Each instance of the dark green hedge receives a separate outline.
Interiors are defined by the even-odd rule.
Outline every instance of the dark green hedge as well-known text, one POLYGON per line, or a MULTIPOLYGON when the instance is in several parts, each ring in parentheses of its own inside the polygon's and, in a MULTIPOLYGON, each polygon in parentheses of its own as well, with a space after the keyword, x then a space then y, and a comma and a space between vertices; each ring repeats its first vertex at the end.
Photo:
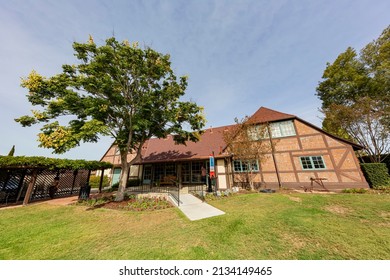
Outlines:
POLYGON ((81 169, 92 170, 96 170, 104 168, 111 168, 112 164, 104 162, 95 161, 77 160, 63 159, 39 157, 13 156, 0 156, 0 168, 44 168, 53 170, 56 169, 61 169, 76 170, 81 169))
POLYGON ((375 188, 386 186, 390 186, 390 176, 389 178, 388 170, 386 164, 382 163, 363 163, 362 165, 361 163, 362 170, 370 187, 375 188))
MULTIPOLYGON (((389 173, 390 175, 390 155, 388 154, 383 154, 381 155, 382 161, 382 163, 385 163, 387 167, 389 173)), ((360 162, 365 163, 370 163, 371 161, 369 156, 361 156, 363 157, 359 157, 360 162)))

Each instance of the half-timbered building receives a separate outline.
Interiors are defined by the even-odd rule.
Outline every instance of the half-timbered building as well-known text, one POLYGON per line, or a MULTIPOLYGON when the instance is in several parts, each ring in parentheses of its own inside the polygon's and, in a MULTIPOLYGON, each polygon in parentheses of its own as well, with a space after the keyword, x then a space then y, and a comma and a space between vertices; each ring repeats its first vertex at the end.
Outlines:
MULTIPOLYGON (((262 107, 248 119, 254 127, 267 125, 269 129, 268 135, 259 135, 253 134, 253 141, 268 141, 272 147, 264 156, 261 162, 240 159, 229 153, 223 135, 233 126, 226 126, 206 129, 197 143, 190 142, 185 145, 176 145, 170 135, 164 139, 153 138, 147 141, 142 149, 141 158, 135 161, 128 172, 131 178, 139 178, 142 185, 158 185, 166 182, 166 178, 174 178, 181 190, 185 192, 205 184, 204 179, 204 169, 208 174, 210 170, 210 155, 214 160, 214 173, 216 180, 215 187, 221 190, 243 185, 241 177, 249 170, 254 176, 253 182, 255 187, 276 189, 281 187, 286 188, 300 188, 309 189, 314 187, 329 190, 339 190, 347 188, 369 188, 361 170, 355 151, 364 148, 356 144, 330 134, 310 123, 296 116, 262 107)), ((120 157, 114 144, 108 150, 101 160, 113 163, 115 166, 109 173, 113 184, 119 180, 120 168, 120 157)), ((132 160, 134 155, 129 155, 128 160, 132 160)))

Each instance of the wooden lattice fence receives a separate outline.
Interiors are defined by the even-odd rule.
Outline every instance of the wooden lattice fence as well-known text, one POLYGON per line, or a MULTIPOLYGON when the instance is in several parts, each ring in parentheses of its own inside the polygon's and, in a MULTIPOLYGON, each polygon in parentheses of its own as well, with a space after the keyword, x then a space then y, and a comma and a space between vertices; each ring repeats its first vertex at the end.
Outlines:
POLYGON ((56 170, 33 168, 0 168, 0 204, 4 204, 17 203, 23 201, 27 203, 33 201, 76 195, 79 193, 81 187, 83 187, 88 183, 90 172, 89 170, 56 170), (55 192, 50 193, 50 188, 55 184, 55 192))

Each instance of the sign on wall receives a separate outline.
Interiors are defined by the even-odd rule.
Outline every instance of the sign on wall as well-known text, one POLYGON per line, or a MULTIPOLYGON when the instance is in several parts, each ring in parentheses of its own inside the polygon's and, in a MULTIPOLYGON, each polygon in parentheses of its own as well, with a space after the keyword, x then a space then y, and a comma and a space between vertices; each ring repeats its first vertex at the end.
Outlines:
POLYGON ((211 179, 213 177, 215 177, 215 161, 213 155, 211 155, 209 156, 210 164, 210 175, 211 179))

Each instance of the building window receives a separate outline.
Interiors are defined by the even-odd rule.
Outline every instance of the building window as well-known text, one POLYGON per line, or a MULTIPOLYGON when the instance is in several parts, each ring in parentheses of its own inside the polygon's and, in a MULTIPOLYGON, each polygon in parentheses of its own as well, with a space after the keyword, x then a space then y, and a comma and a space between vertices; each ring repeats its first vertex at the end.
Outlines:
POLYGON ((165 171, 164 173, 164 166, 165 168, 164 164, 155 164, 154 167, 154 174, 153 178, 154 182, 161 181, 165 175, 164 176, 165 171))
POLYGON ((152 166, 150 165, 146 165, 144 166, 143 175, 143 183, 146 184, 150 184, 152 177, 152 166))
POLYGON ((165 167, 165 175, 168 176, 172 176, 176 175, 176 167, 175 163, 167 163, 165 167))
MULTIPOLYGON (((274 122, 269 125, 272 137, 274 138, 278 138, 291 136, 295 136, 296 134, 293 121, 289 119, 289 121, 274 122)), ((268 130, 263 125, 259 124, 261 125, 251 126, 248 130, 248 135, 250 139, 254 141, 262 139, 266 139, 269 138, 268 130)))
POLYGON ((182 178, 182 182, 185 183, 190 183, 191 175, 191 163, 189 162, 185 163, 183 163, 182 166, 182 173, 181 171, 182 178))
POLYGON ((303 156, 305 157, 300 157, 300 159, 303 170, 309 170, 324 169, 326 168, 325 163, 322 156, 303 156))
POLYGON ((258 162, 257 160, 250 160, 252 161, 246 160, 234 160, 233 162, 234 172, 257 172, 259 171, 259 167, 258 162))
POLYGON ((201 166, 204 165, 202 162, 193 162, 192 165, 192 171, 191 182, 194 183, 200 183, 201 181, 201 166))
POLYGON ((196 162, 187 162, 182 164, 182 182, 185 183, 201 183, 202 181, 201 172, 202 166, 205 166, 208 171, 208 165, 207 163, 206 165, 204 161, 198 161, 196 162))
POLYGON ((271 129, 271 133, 273 138, 278 138, 282 137, 295 136, 296 134, 293 122, 291 119, 290 121, 286 121, 271 123, 270 127, 271 129))

